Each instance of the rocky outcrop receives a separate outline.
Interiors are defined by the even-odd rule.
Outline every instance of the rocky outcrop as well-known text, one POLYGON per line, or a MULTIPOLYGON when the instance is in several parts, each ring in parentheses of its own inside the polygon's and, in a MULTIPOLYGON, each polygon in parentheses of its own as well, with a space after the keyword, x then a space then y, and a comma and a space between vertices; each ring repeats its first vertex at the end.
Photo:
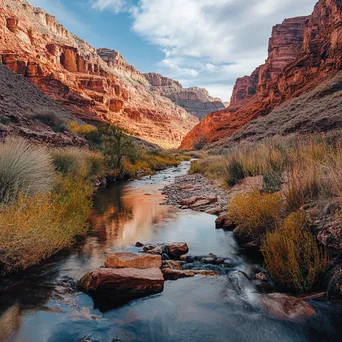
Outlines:
POLYGON ((208 113, 226 108, 220 99, 211 97, 206 89, 197 87, 185 88, 177 81, 168 78, 156 73, 147 73, 143 74, 152 86, 153 91, 172 100, 176 104, 184 108, 189 112, 197 117, 202 121, 208 113))
POLYGON ((204 137, 206 143, 220 141, 238 131, 252 120, 267 115, 276 107, 288 100, 294 98, 315 88, 323 82, 335 76, 342 67, 342 6, 340 0, 319 0, 311 16, 287 19, 280 25, 274 26, 269 43, 269 55, 264 65, 257 68, 251 75, 238 79, 235 85, 229 108, 209 115, 186 136, 182 142, 181 149, 191 149, 196 142, 204 137))
POLYGON ((33 84, 51 98, 57 101, 79 118, 92 123, 108 121, 128 129, 134 136, 168 147, 176 147, 185 135, 199 120, 182 108, 174 105, 171 100, 151 91, 151 86, 144 76, 132 66, 127 63, 118 52, 110 50, 101 50, 97 51, 87 43, 70 33, 52 16, 46 13, 42 9, 33 7, 25 0, 0 0, 0 54, 2 63, 15 72, 25 77, 33 84))

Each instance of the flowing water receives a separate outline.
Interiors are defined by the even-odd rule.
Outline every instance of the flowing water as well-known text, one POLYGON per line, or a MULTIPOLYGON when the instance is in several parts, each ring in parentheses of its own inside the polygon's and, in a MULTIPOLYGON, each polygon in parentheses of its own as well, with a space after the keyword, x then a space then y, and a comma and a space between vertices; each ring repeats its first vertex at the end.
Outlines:
POLYGON ((100 191, 95 198, 94 209, 90 219, 92 228, 85 242, 81 244, 68 253, 63 253, 42 267, 33 269, 23 278, 22 283, 0 297, 0 341, 46 341, 53 342, 84 341, 216 341, 340 341, 342 334, 342 306, 325 303, 312 302, 317 314, 312 318, 299 322, 277 320, 267 315, 258 305, 256 289, 238 270, 247 271, 256 266, 242 255, 232 233, 214 229, 214 216, 188 211, 180 211, 174 207, 160 205, 163 200, 161 189, 178 175, 186 173, 190 163, 186 162, 179 167, 167 169, 151 177, 120 184, 100 191), (210 252, 234 259, 238 264, 228 276, 214 277, 197 277, 165 282, 164 293, 133 301, 126 305, 103 313, 94 308, 92 298, 82 293, 68 290, 64 285, 77 280, 88 270, 102 266, 107 254, 116 251, 138 251, 134 246, 136 241, 147 242, 187 242, 192 255, 204 255, 210 252))

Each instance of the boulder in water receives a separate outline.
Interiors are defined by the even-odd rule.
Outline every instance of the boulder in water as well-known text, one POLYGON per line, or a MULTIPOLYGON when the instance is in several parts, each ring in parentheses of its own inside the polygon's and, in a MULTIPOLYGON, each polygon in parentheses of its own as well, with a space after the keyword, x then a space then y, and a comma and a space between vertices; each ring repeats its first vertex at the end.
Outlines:
POLYGON ((99 308, 109 307, 113 305, 119 305, 133 299, 147 296, 162 292, 164 287, 164 280, 162 272, 159 268, 142 269, 130 268, 119 269, 105 268, 99 268, 91 271, 84 275, 78 284, 80 289, 93 297, 95 302, 99 308))
POLYGON ((185 254, 188 253, 189 249, 187 243, 183 242, 179 242, 177 243, 172 243, 168 245, 168 250, 170 255, 174 257, 180 257, 180 256, 185 254))
POLYGON ((315 315, 315 310, 310 304, 303 300, 283 294, 279 293, 272 293, 274 294, 262 295, 261 303, 264 310, 268 315, 277 319, 295 322, 301 321, 305 319, 309 318, 315 315))
POLYGON ((142 254, 138 254, 126 252, 119 252, 108 256, 105 262, 105 268, 131 268, 144 269, 157 268, 161 267, 162 263, 162 259, 160 255, 142 254))

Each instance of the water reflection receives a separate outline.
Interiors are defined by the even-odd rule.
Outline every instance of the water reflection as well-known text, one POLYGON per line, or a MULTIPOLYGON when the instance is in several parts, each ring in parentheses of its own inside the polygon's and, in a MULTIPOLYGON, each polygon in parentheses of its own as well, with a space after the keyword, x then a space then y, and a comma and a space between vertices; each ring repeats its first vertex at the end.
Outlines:
POLYGON ((256 304, 255 289, 244 277, 240 278, 237 269, 248 271, 253 265, 244 259, 231 232, 215 230, 213 216, 187 211, 180 212, 176 208, 159 205, 163 200, 160 189, 178 175, 186 172, 189 164, 185 163, 181 167, 162 172, 155 176, 115 186, 101 191, 95 198, 94 210, 90 218, 92 229, 85 242, 68 253, 64 253, 56 257, 44 268, 34 269, 22 279, 22 284, 6 294, 0 296, 0 341, 65 342, 88 340, 98 341, 262 341, 340 341, 342 311, 340 306, 323 303, 313 303, 318 314, 302 324, 275 320, 264 314, 256 304), (213 253, 234 259, 238 265, 228 277, 206 278, 202 277, 166 282, 164 293, 134 301, 122 307, 102 313, 95 309, 91 298, 83 293, 63 291, 65 283, 72 284, 90 269, 101 266, 108 252, 123 250, 138 251, 134 246, 136 241, 147 242, 164 242, 187 241, 192 254, 199 255, 213 253))

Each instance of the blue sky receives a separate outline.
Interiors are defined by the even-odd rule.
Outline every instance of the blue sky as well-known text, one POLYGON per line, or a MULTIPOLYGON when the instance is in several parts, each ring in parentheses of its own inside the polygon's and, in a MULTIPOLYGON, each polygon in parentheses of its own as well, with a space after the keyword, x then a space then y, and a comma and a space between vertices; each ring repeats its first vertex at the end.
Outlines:
POLYGON ((316 0, 29 0, 34 6, 41 7, 56 17, 67 29, 97 48, 102 47, 112 48, 120 52, 127 61, 143 72, 157 72, 180 81, 185 87, 198 86, 207 88, 211 95, 220 97, 224 101, 228 101, 236 78, 250 73, 266 59, 268 40, 273 26, 287 18, 300 15, 309 15, 312 11, 316 0))

